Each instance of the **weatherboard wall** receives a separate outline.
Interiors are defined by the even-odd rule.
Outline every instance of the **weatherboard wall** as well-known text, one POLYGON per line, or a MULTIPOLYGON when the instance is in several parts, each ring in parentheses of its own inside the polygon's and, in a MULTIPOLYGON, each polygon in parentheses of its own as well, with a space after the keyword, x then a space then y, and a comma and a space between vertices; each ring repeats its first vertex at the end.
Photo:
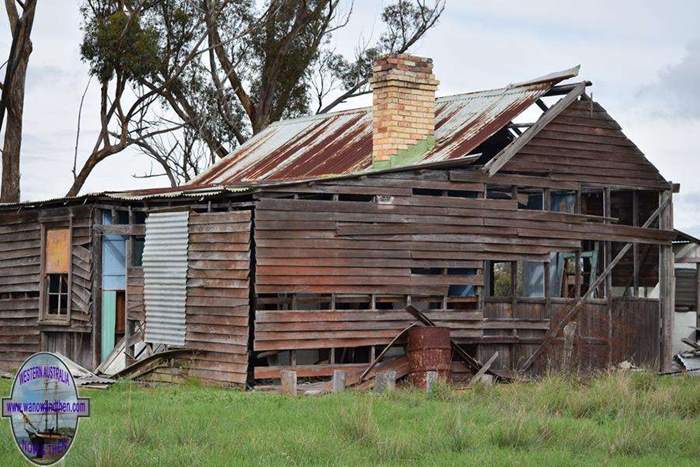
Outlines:
MULTIPOLYGON (((513 370, 538 346, 551 323, 572 300, 553 304, 543 298, 539 303, 500 303, 496 300, 479 302, 479 295, 483 293, 485 261, 547 261, 551 252, 575 252, 585 239, 645 245, 668 245, 673 232, 610 223, 600 217, 558 212, 519 209, 516 200, 484 198, 487 184, 566 190, 581 190, 582 182, 502 173, 489 178, 475 170, 423 170, 265 189, 259 196, 255 211, 255 311, 254 352, 319 349, 354 348, 385 344, 414 320, 402 309, 408 301, 432 308, 431 318, 452 329, 452 335, 465 345, 474 346, 482 361, 498 349, 500 356, 496 366, 513 370), (450 297, 450 286, 475 286, 479 292, 476 297, 450 297), (426 274, 425 269, 442 269, 442 274, 426 274), (470 270, 469 274, 450 274, 448 270, 470 270)), ((580 347, 588 349, 581 355, 582 368, 600 368, 611 359, 627 353, 611 351, 607 300, 588 305, 579 326, 580 347)), ((256 378, 267 378, 279 374, 279 368, 255 367, 256 378)), ((648 307, 643 309, 649 320, 659 319, 648 307)), ((627 318, 614 321, 626 327, 627 318)), ((333 365, 324 360, 328 373, 333 365)))

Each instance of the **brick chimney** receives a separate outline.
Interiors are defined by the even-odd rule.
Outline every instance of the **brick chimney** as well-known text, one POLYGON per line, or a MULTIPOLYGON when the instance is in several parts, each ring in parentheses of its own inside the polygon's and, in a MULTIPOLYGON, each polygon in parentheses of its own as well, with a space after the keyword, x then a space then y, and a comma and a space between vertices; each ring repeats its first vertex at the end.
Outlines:
POLYGON ((432 73, 432 59, 405 54, 383 56, 374 62, 371 83, 373 94, 373 165, 391 166, 390 159, 400 153, 413 148, 419 143, 431 147, 434 141, 434 116, 435 92, 439 82, 432 73))

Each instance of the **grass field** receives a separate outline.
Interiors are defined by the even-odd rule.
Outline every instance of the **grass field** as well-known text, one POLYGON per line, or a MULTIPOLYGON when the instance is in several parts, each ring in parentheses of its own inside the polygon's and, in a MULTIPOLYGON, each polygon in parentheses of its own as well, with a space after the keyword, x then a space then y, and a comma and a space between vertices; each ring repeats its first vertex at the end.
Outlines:
MULTIPOLYGON (((123 383, 103 391, 81 391, 81 396, 92 397, 92 417, 82 421, 76 442, 66 461, 66 465, 105 466, 326 465, 412 464, 434 465, 697 465, 700 457, 700 378, 660 377, 647 373, 628 374, 614 373, 586 382, 551 377, 539 382, 482 387, 456 392, 442 386, 429 395, 415 391, 401 390, 380 396, 367 393, 346 392, 336 395, 292 398, 273 394, 206 388, 195 385, 149 388, 123 383)), ((0 466, 26 465, 11 440, 9 423, 4 420, 0 429, 0 466)), ((9 380, 0 381, 0 395, 9 394, 9 380)))

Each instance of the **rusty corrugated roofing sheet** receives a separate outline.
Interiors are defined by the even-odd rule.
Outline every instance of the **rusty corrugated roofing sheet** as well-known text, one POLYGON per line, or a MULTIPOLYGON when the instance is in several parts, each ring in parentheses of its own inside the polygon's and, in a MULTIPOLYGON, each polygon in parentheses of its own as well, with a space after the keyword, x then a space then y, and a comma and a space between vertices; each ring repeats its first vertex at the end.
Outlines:
MULTIPOLYGON (((372 161, 372 108, 357 109, 276 122, 258 134, 192 182, 190 186, 225 185, 306 179, 363 172, 370 168, 372 161)), ((506 125, 560 81, 578 75, 577 67, 572 69, 502 88, 438 98, 435 105, 435 145, 418 164, 451 160, 466 156, 488 138, 506 125)))

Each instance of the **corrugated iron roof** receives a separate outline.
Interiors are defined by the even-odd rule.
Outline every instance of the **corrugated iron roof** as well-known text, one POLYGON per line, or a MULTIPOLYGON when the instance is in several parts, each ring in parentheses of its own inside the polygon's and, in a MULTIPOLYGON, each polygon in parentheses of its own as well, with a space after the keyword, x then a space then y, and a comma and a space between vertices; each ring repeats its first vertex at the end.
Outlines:
MULTIPOLYGON (((238 185, 248 183, 309 179, 363 172, 368 170, 372 164, 372 112, 370 107, 288 120, 274 123, 258 134, 192 182, 189 186, 226 185, 238 185)), ((502 88, 438 98, 435 105, 435 145, 417 164, 452 160, 464 157, 531 105, 560 81, 576 76, 579 71, 578 67, 502 88)))

